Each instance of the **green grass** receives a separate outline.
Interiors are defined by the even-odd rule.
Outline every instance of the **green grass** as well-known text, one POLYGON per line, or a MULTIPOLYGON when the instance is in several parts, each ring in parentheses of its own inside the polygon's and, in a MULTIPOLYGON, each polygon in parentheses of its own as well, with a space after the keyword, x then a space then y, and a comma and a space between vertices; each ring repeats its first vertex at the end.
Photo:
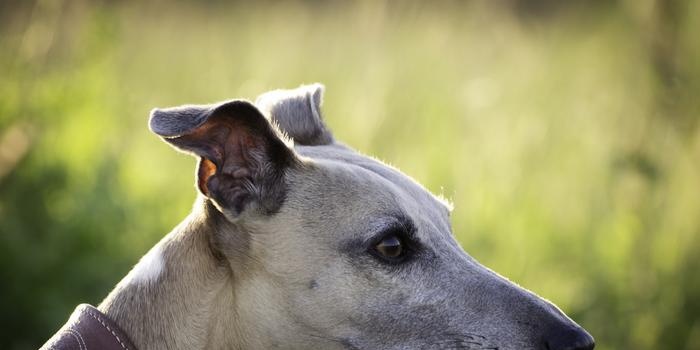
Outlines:
POLYGON ((517 2, 484 2, 426 4, 371 1, 353 3, 289 2, 226 5, 216 2, 94 4, 78 2, 39 1, 5 6, 0 15, 0 275, 0 348, 35 349, 60 325, 78 302, 98 303, 135 261, 187 213, 194 198, 194 160, 176 153, 148 132, 146 122, 150 108, 254 96, 267 90, 319 81, 327 85, 324 113, 337 138, 394 165, 454 203, 453 228, 464 248, 481 262, 559 305, 598 339, 598 349, 700 349, 700 108, 697 97, 700 92, 700 5, 688 2, 670 23, 673 30, 664 30, 656 9, 644 1, 558 5, 548 11, 527 11, 517 2))

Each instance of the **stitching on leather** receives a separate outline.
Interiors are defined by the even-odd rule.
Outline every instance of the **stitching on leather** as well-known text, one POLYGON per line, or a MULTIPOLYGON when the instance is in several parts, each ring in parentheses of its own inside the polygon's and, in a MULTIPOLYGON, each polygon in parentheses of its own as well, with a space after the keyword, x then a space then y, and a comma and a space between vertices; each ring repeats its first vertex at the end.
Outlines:
POLYGON ((86 310, 86 313, 98 321, 104 327, 111 333, 124 350, 129 350, 126 346, 112 329, 108 326, 103 321, 100 317, 89 310, 86 310))
POLYGON ((88 350, 87 345, 79 331, 78 331, 74 329, 70 328, 65 331, 72 335, 75 336, 78 341, 79 348, 82 350, 88 350))

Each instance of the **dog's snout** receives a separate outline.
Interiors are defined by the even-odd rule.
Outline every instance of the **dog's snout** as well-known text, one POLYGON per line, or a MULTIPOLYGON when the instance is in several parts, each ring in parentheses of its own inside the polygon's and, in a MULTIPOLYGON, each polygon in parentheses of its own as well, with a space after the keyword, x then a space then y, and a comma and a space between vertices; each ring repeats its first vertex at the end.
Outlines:
POLYGON ((570 327, 564 330, 559 329, 551 331, 546 340, 546 348, 549 350, 591 350, 595 347, 595 343, 593 337, 583 329, 579 327, 570 327))

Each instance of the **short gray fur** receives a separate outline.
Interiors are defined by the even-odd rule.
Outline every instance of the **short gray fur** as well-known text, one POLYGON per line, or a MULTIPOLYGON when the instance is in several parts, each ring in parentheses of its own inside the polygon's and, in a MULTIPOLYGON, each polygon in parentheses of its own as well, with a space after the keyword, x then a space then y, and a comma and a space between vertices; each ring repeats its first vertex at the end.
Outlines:
MULTIPOLYGON (((398 170, 333 141, 320 118, 320 84, 263 95, 255 104, 293 141, 284 143, 293 158, 273 182, 284 184, 285 193, 275 213, 259 211, 250 205, 233 218, 201 192, 190 215, 147 254, 98 307, 118 323, 140 349, 494 349, 583 350, 594 348, 592 337, 551 303, 518 286, 473 260, 458 244, 451 231, 448 206, 412 179, 398 170), (410 221, 417 247, 415 255, 403 263, 390 264, 370 253, 373 239, 398 222, 410 221)), ((189 106, 184 108, 160 110, 151 118, 151 128, 161 136, 170 137, 207 128, 210 107, 189 106)), ((253 131, 241 131, 240 147, 245 153, 248 138, 264 137, 253 131)), ((233 174, 237 172, 234 161, 227 171, 233 174)), ((259 159, 275 157, 267 154, 259 159)))
POLYGON ((255 103, 262 112, 270 116, 273 121, 299 145, 327 145, 333 142, 332 135, 325 125, 322 118, 321 109, 324 89, 323 85, 317 83, 288 90, 276 90, 264 93, 257 98, 255 103))
POLYGON ((212 111, 217 105, 184 105, 181 106, 163 109, 155 109, 151 111, 149 126, 152 132, 164 137, 174 137, 182 135, 204 124, 210 115, 212 111))

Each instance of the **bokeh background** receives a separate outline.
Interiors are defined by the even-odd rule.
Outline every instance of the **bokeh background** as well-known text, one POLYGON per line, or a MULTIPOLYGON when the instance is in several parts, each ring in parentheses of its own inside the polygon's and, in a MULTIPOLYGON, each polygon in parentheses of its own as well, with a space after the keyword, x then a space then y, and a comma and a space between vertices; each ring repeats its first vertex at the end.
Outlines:
POLYGON ((194 160, 173 151, 146 130, 150 108, 254 96, 267 90, 319 81, 326 84, 325 116, 338 139, 393 164, 454 202, 453 227, 464 248, 480 261, 559 305, 596 337, 599 349, 700 349, 700 38, 700 1, 667 0, 390 2, 386 1, 325 2, 114 1, 0 1, 0 349, 32 349, 43 343, 81 301, 97 304, 144 253, 187 214, 195 196, 193 182, 194 160))

